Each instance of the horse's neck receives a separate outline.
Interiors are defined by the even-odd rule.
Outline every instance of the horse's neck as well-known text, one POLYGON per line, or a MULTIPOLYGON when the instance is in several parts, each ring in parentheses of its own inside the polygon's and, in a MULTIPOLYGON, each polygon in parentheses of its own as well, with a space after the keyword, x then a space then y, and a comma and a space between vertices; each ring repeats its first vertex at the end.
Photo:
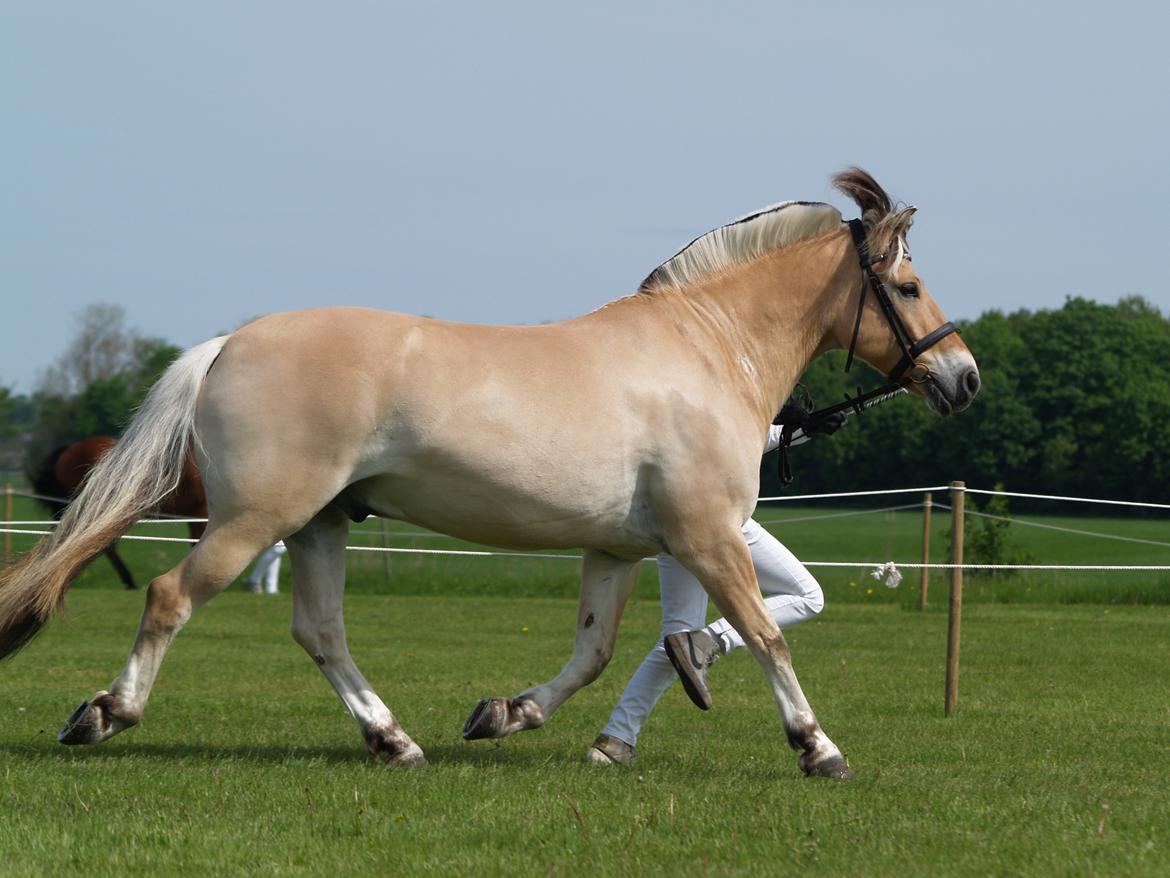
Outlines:
POLYGON ((719 338, 718 344, 731 362, 731 372, 755 384, 750 393, 759 409, 758 416, 771 419, 811 360, 827 350, 839 346, 835 332, 854 274, 848 261, 848 234, 835 234, 768 255, 681 292, 704 325, 704 331, 719 338))

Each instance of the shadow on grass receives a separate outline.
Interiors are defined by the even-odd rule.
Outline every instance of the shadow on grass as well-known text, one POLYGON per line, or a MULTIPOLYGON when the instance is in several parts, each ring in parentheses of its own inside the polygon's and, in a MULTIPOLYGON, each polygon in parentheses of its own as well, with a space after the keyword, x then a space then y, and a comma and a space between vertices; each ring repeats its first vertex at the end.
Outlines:
MULTIPOLYGON (((380 766, 360 746, 331 746, 223 745, 133 742, 85 747, 68 747, 40 736, 28 743, 0 744, 0 753, 5 757, 58 764, 99 763, 145 760, 163 760, 173 762, 204 762, 210 766, 231 762, 277 765, 307 764, 380 766)), ((498 767, 533 769, 584 761, 569 757, 563 751, 500 746, 487 742, 472 744, 435 744, 424 748, 430 765, 437 767, 450 766, 489 768, 498 767)))

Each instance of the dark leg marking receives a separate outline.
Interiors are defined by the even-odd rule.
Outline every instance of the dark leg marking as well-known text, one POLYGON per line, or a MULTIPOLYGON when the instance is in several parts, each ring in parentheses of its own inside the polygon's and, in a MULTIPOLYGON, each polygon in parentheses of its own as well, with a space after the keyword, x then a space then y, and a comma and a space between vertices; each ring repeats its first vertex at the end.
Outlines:
POLYGON ((326 661, 323 655, 319 654, 315 654, 313 657, 314 661, 320 666, 324 665, 326 661))
POLYGON ((589 613, 584 623, 584 628, 589 628, 594 624, 595 618, 593 613, 589 613))

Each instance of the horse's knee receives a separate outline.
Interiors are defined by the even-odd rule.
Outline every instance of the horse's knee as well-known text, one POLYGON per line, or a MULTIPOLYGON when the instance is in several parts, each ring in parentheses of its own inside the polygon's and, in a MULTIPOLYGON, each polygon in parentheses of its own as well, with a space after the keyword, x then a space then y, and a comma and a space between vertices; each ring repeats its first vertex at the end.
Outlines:
POLYGON ((344 634, 334 625, 325 624, 309 619, 298 618, 295 614, 289 631, 295 642, 314 658, 319 664, 323 663, 324 657, 337 651, 340 645, 344 643, 344 634))
POLYGON ((192 611, 190 598, 181 589, 176 577, 170 574, 165 574, 152 581, 148 587, 146 607, 143 620, 145 626, 159 630, 174 630, 180 628, 190 617, 192 611))
POLYGON ((773 631, 740 632, 746 644, 760 660, 770 662, 773 666, 778 667, 792 664, 788 643, 778 628, 773 631))

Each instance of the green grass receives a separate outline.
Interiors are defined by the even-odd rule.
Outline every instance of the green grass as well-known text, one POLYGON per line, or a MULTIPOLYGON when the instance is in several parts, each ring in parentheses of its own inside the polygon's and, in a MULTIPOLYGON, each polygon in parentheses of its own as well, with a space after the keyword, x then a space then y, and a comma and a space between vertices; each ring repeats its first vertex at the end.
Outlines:
POLYGON ((657 603, 632 601, 611 669, 539 730, 494 743, 462 743, 458 728, 479 696, 516 692, 555 673, 569 652, 576 609, 570 600, 356 594, 347 598, 350 642, 359 664, 431 759, 430 769, 403 772, 366 762, 356 729, 315 667, 286 634, 291 600, 228 592, 202 610, 172 648, 142 725, 95 749, 61 748, 52 735, 79 700, 110 681, 125 659, 141 607, 141 595, 91 588, 70 595, 72 621, 54 624, 17 659, 0 667, 1 874, 56 875, 82 870, 125 875, 588 874, 1061 875, 1163 875, 1170 871, 1170 808, 1164 786, 1170 712, 1162 682, 1170 659, 1166 607, 1014 606, 975 604, 965 611, 960 710, 950 719, 941 716, 945 617, 892 606, 832 603, 820 618, 790 631, 797 669, 821 721, 850 757, 858 778, 847 784, 803 779, 785 745, 759 671, 744 652, 722 661, 712 672, 715 710, 698 713, 676 686, 645 728, 634 768, 594 770, 579 759, 657 631, 657 603))

